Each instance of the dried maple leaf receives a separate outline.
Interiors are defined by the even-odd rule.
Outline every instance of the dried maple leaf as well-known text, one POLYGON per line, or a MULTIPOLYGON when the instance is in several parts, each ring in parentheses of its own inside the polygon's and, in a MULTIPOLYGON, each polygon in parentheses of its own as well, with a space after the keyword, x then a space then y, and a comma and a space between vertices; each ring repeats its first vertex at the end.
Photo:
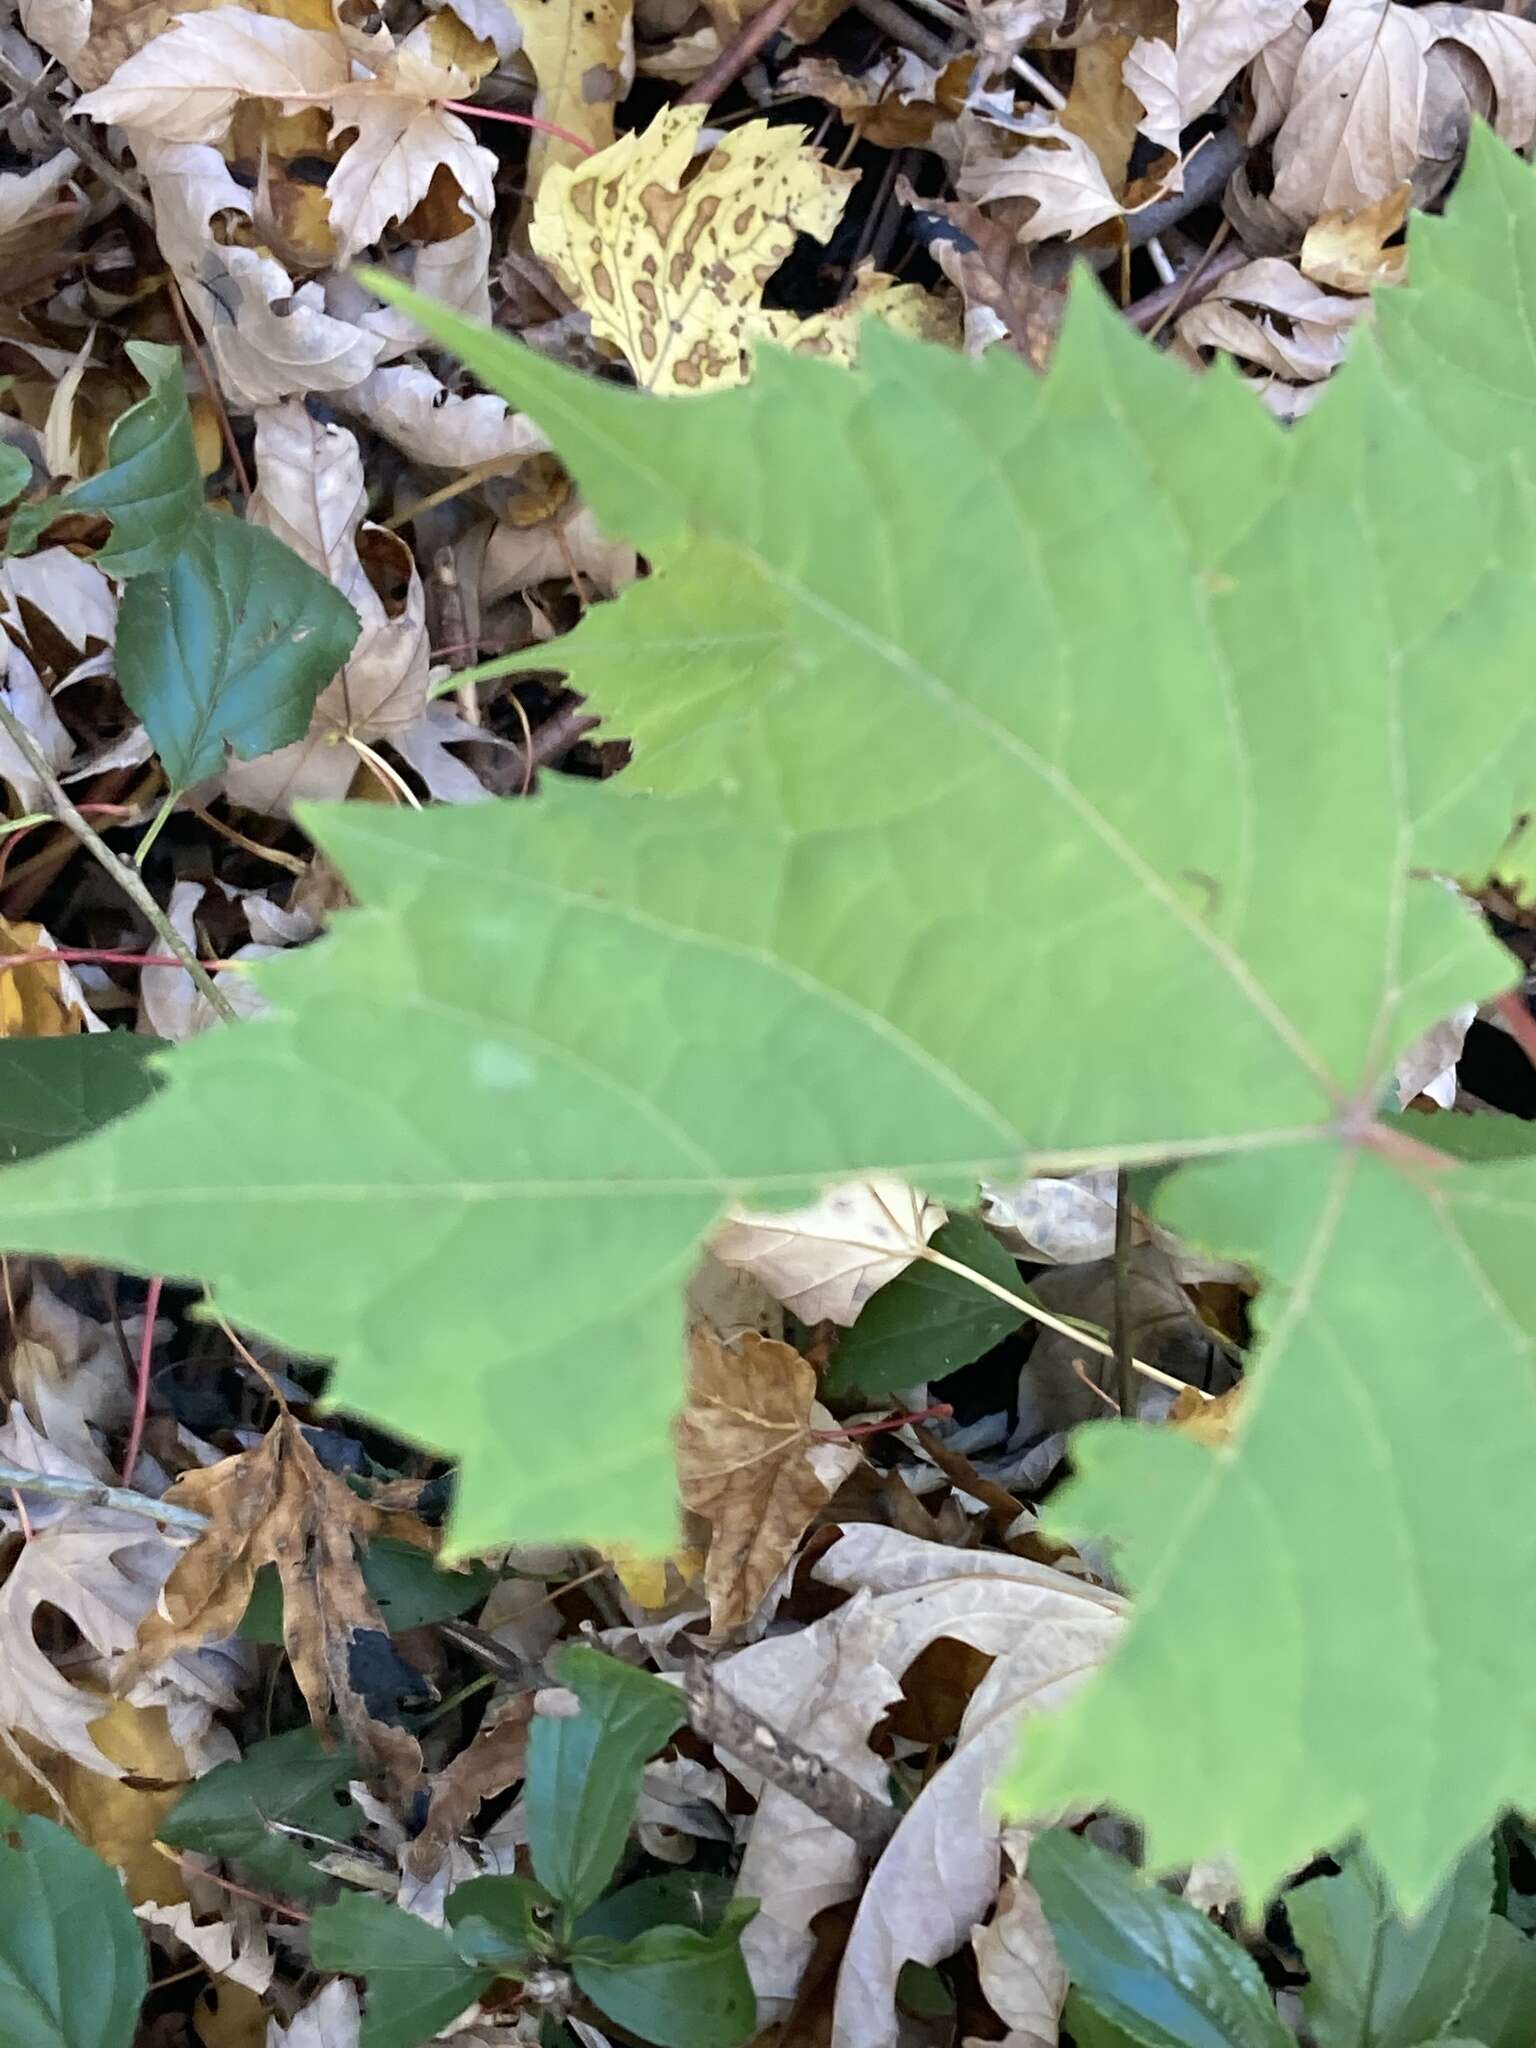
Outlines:
POLYGON ((358 1753, 383 1765, 397 1782, 413 1779, 420 1772, 420 1749, 412 1735, 375 1717, 375 1707, 391 1696, 430 1697, 429 1689, 394 1650, 384 1622, 362 1579, 358 1543, 387 1524, 400 1534, 400 1521, 365 1502, 320 1463, 292 1416, 284 1411, 258 1447, 181 1476, 167 1497, 208 1516, 210 1525, 185 1552, 161 1590, 158 1608, 140 1627, 137 1650, 119 1673, 120 1688, 176 1651, 234 1632, 247 1608, 258 1569, 273 1563, 282 1584, 284 1647, 315 1726, 324 1732, 333 1705, 358 1753))
POLYGON ((702 1328, 689 1340, 692 1374, 689 1401, 678 1422, 679 1482, 684 1504, 707 1518, 713 1531, 704 1578, 713 1629, 721 1634, 748 1621, 791 1558, 810 1521, 861 1458, 852 1446, 816 1442, 811 1424, 817 1376, 793 1347, 748 1332, 729 1345, 702 1328))
POLYGON ((922 1256, 928 1241, 947 1218, 945 1209, 892 1175, 877 1175, 831 1187, 813 1204, 786 1212, 736 1210, 718 1226, 710 1245, 719 1262, 746 1270, 808 1325, 826 1319, 849 1327, 868 1298, 922 1256))
POLYGON ((798 232, 826 240, 836 223, 857 176, 832 169, 806 143, 805 129, 751 122, 725 136, 693 177, 688 175, 706 109, 696 106, 664 110, 643 133, 628 135, 574 169, 552 164, 541 185, 530 229, 533 246, 591 320, 595 335, 621 349, 643 387, 664 393, 726 387, 746 380, 749 342, 764 331, 761 288, 788 255, 798 232))
POLYGON ((1405 242, 1389 248, 1385 245, 1402 230, 1412 190, 1407 180, 1385 198, 1360 210, 1328 213, 1311 226, 1304 239, 1299 261, 1302 274, 1317 284, 1350 294, 1366 294, 1379 284, 1399 284, 1406 278, 1407 250, 1405 242))

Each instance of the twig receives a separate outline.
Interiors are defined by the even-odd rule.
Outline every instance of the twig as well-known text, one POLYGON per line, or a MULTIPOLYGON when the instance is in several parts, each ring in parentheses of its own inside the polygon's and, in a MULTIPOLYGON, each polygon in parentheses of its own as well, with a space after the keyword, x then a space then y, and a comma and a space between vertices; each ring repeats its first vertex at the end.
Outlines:
POLYGON ((1121 1167, 1116 1176, 1116 1203, 1112 1274, 1113 1278, 1113 1346, 1121 1414, 1133 1418, 1138 1405, 1134 1368, 1130 1290, 1130 1258, 1132 1242, 1133 1213, 1127 1171, 1121 1167))
POLYGON ((1240 245, 1222 246, 1230 230, 1227 222, 1223 221, 1209 247, 1168 286, 1159 286, 1124 309, 1126 320, 1153 340, 1173 318, 1204 298, 1227 273, 1250 260, 1248 254, 1240 245))
POLYGON ((236 482, 247 503, 252 495, 252 485, 219 386, 193 328, 188 307, 174 275, 169 275, 167 280, 172 309, 184 339, 192 355, 208 397, 214 409, 236 482))
POLYGON ((712 65, 680 95, 677 105, 709 105, 740 77, 763 47, 782 28, 798 0, 768 0, 768 4, 750 18, 724 47, 712 65))
MULTIPOLYGON (((67 125, 65 119, 47 97, 30 100, 29 109, 38 121, 121 198, 140 219, 153 227, 154 215, 151 204, 89 138, 67 125)), ((29 99, 32 88, 22 72, 0 52, 0 82, 14 95, 29 99)))
POLYGON ((952 45, 916 22, 895 0, 856 0, 858 11, 899 45, 914 52, 926 63, 941 70, 953 54, 952 45))
POLYGON ((0 725, 7 732, 43 786, 51 812, 102 867, 145 918, 219 1015, 229 1022, 237 1021, 238 1013, 156 901, 140 874, 108 847, 72 802, 28 729, 0 697, 0 725))
POLYGON ((179 1506, 86 1477, 48 1473, 0 1459, 0 1487, 14 1488, 17 1492, 68 1501, 79 1505, 105 1508, 144 1519, 195 1536, 208 1527, 209 1517, 196 1510, 179 1506))
POLYGON ((701 1737, 752 1767, 767 1782, 849 1837, 871 1863, 878 1859, 898 1826, 901 1814, 894 1807, 874 1797, 837 1766, 808 1750, 767 1723, 723 1689, 710 1665, 698 1660, 686 1666, 681 1678, 691 1726, 701 1737))
POLYGON ((157 1274, 149 1280, 135 1379, 135 1399, 129 1437, 122 1464, 122 1482, 125 1489, 131 1487, 146 1421, 153 1354, 155 1325, 163 1284, 162 1277, 157 1274))
POLYGON ((505 776, 498 773, 493 784, 498 794, 509 794, 515 782, 521 794, 527 794, 534 768, 551 766, 569 752, 576 743, 602 721, 583 709, 585 700, 577 695, 573 702, 547 719, 532 732, 531 743, 524 749, 510 743, 504 750, 505 776))

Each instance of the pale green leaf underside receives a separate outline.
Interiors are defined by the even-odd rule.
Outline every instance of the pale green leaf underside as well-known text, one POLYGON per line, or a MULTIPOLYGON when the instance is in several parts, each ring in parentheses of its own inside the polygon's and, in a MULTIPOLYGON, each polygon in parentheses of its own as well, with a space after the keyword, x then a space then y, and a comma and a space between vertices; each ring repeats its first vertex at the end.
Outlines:
MULTIPOLYGON (((1282 1317, 1240 1450, 1217 1460, 1178 1440, 1090 1433, 1089 1467, 1135 1470, 1133 1490, 1088 1478, 1078 1508, 1124 1531, 1144 1602, 1120 1658, 1028 1758, 1030 1796, 1106 1795, 1147 1818, 1157 1856, 1234 1851, 1253 1890, 1357 1822, 1406 1898, 1417 1899, 1500 1800, 1536 1791, 1536 1577, 1514 1479, 1536 1449, 1529 1301, 1511 1295, 1518 1230, 1488 1220, 1536 1201, 1529 1168, 1471 1168, 1431 1193, 1325 1136, 1346 1104, 1371 1101, 1414 1032, 1509 977, 1503 955, 1426 871, 1476 870, 1530 794, 1536 599, 1522 469, 1465 463, 1428 425, 1398 317, 1386 363, 1362 349, 1311 421, 1285 436, 1227 376, 1197 380, 1146 350, 1093 294, 1081 295, 1052 376, 918 350, 873 330, 858 371, 770 357, 746 391, 673 403, 618 394, 414 302, 417 317, 547 426, 605 519, 643 544, 659 572, 569 642, 572 672, 641 746, 629 788, 549 790, 539 803, 393 818, 359 805, 313 819, 366 905, 322 949, 262 972, 278 1015, 180 1049, 169 1090, 95 1142, 6 1176, 0 1237, 211 1280, 226 1311, 302 1349, 340 1357, 335 1398, 462 1457, 461 1544, 538 1534, 659 1543, 671 1528, 667 1425, 679 1385, 680 1281, 710 1220, 733 1194, 788 1200, 828 1176, 893 1166, 950 1195, 1030 1154, 1072 1159, 1250 1152, 1172 1187, 1211 1241, 1262 1259, 1282 1317)), ((1533 189, 1484 143, 1455 200, 1477 235, 1533 189)), ((1473 378, 1484 325, 1461 337, 1473 378)))

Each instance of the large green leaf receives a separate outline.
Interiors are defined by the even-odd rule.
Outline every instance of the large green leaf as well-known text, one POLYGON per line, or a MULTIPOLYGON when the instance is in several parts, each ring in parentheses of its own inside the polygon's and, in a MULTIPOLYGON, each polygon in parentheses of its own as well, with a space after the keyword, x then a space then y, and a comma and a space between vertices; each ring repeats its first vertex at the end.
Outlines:
POLYGON ((1142 2048, 1291 2048, 1292 2040, 1251 1957, 1194 1907, 1138 1877, 1127 1864, 1062 1830, 1039 1835, 1030 1847, 1028 1869, 1075 1990, 1111 2028, 1117 2028, 1142 2048))
POLYGON ((562 1681, 576 1692, 582 1706, 578 1715, 536 1717, 530 1732, 525 1805, 530 1852, 539 1882, 575 1914, 592 1905, 601 1895, 623 1852, 638 1795, 644 1762, 659 1750, 687 1717, 679 1690, 594 1650, 579 1646, 566 1650, 557 1668, 562 1681))
MULTIPOLYGON (((675 403, 620 393, 413 300, 413 314, 548 428, 607 525, 642 544, 657 572, 565 642, 572 674, 638 742, 637 771, 619 789, 550 788, 537 804, 394 818, 354 805, 310 821, 366 905, 326 944, 261 972, 276 1014, 177 1049, 174 1087, 85 1147, 12 1173, 0 1228, 17 1248, 79 1253, 212 1282, 226 1313, 339 1363, 333 1398, 462 1457, 457 1539, 467 1546, 534 1534, 659 1544, 672 1533, 666 1424, 678 1394, 681 1279, 725 1201, 786 1206, 828 1179, 889 1167, 963 1203, 979 1170, 1195 1157, 1161 1192, 1169 1217, 1221 1250, 1256 1257, 1271 1284, 1253 1400, 1231 1453, 1106 1424, 1086 1433, 1070 1522, 1119 1532, 1140 1601, 1117 1659, 1030 1742, 1018 1803, 1105 1797, 1144 1819, 1155 1864, 1231 1851, 1252 1894, 1356 1827, 1409 1907, 1503 1803, 1536 1804, 1536 1524, 1514 1511, 1536 1457, 1535 1171, 1491 1163, 1441 1172, 1371 1123, 1398 1049, 1440 1015, 1507 982, 1509 961, 1434 876, 1485 866, 1536 783, 1536 578, 1521 438, 1460 454, 1426 414, 1419 292, 1296 431, 1282 434, 1231 376, 1195 377, 1145 348, 1091 288, 1079 293, 1050 377, 919 349, 874 328, 856 371, 770 355, 745 390, 675 403), (1178 1732, 1215 1725, 1243 1740, 1195 1744, 1178 1732)), ((1469 267, 1536 186, 1485 141, 1453 200, 1469 267)), ((1491 316, 1454 334, 1468 381, 1508 349, 1491 316)))
POLYGON ((1504 1919, 1496 1916, 1490 1918, 1474 1982, 1457 2020, 1458 2030, 1485 2043, 1487 2048, 1529 2048, 1536 2039, 1536 1944, 1504 1919))
POLYGON ((740 1947, 741 1931, 757 1910, 754 1901, 735 1900, 727 1907, 718 1927, 708 1933, 684 1926, 656 1926, 626 1942, 591 1936, 572 1945, 569 1967, 578 1986, 605 2013, 630 2032, 662 2048, 735 2048, 753 2033, 756 2023, 756 2002, 740 1947))
MULTIPOLYGON (((117 577, 132 577, 165 568, 181 547, 202 510, 203 487, 185 393, 183 365, 179 348, 141 341, 127 343, 127 353, 150 387, 149 394, 115 421, 108 439, 108 469, 72 488, 50 511, 90 509, 108 515, 113 523, 111 537, 95 558, 99 567, 117 577)), ((39 514, 51 508, 32 507, 39 514)))
MULTIPOLYGON (((919 1260, 871 1297, 852 1328, 843 1333, 822 1384, 825 1392, 839 1393, 857 1389, 872 1395, 942 1377, 979 1357, 1026 1320, 1022 1312, 944 1268, 919 1260)), ((986 1228, 973 1217, 954 1217, 933 1236, 932 1248, 1018 1294, 1022 1286, 1016 1265, 986 1228)))
POLYGON ((188 1787, 159 1828, 160 1838, 169 1845, 232 1861, 248 1876, 265 1887, 290 1896, 324 1895, 334 1882, 317 1871, 297 1839, 278 1832, 273 1823, 313 1832, 318 1839, 314 1855, 325 1854, 324 1844, 349 1843, 362 1825, 362 1812, 346 1795, 346 1786, 361 1768, 355 1754, 343 1744, 325 1748, 314 1729, 307 1727, 251 1744, 242 1757, 219 1765, 188 1787))
POLYGON ((360 631, 358 615, 338 590, 275 536, 243 521, 204 509, 169 562, 129 582, 122 597, 117 636, 118 677, 123 696, 142 721, 172 783, 180 788, 223 770, 226 746, 247 757, 273 751, 305 736, 316 697, 344 662, 360 631))
POLYGON ((1310 1975, 1304 1998, 1311 2031, 1319 2048, 1406 2048, 1457 2030, 1477 1976, 1492 1921, 1493 1860, 1486 1837, 1468 1850, 1424 1913, 1409 1923, 1399 1917, 1379 1871, 1360 1853, 1346 1856, 1338 1875, 1315 1880, 1286 1895, 1286 1907, 1310 1975))
POLYGON ((8 2048, 131 2048, 147 1986, 143 1937, 117 1873, 61 1827, 45 1819, 22 1816, 0 1800, 0 2037, 8 2048))
POLYGON ((369 1989, 359 2048, 413 2048, 432 2039, 493 1983, 497 1971, 463 1960, 451 1932, 378 1897, 355 1892, 315 1910, 310 1927, 310 1952, 317 1969, 365 1976, 369 1989))
POLYGON ((147 1056, 161 1049, 161 1041, 122 1032, 43 1039, 0 1041, 0 1161, 9 1164, 38 1155, 87 1135, 150 1097, 156 1084, 147 1056))

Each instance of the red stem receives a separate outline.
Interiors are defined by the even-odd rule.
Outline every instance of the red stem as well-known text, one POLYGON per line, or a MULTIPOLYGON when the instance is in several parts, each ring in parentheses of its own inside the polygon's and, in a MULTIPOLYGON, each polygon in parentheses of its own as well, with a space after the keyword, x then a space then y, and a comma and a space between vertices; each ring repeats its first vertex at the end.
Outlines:
POLYGON ((138 1359, 134 1410, 122 1467, 122 1483, 125 1488, 131 1486, 146 1420, 154 1340, 154 1330, 163 1284, 161 1276, 155 1275, 149 1280, 138 1359))
POLYGON ((504 110, 486 108, 451 100, 436 103, 443 109, 471 119, 491 120, 524 127, 555 137, 578 149, 585 157, 597 154, 592 145, 565 128, 537 117, 504 110))
POLYGON ((899 1429, 909 1424, 932 1419, 949 1418, 953 1413, 952 1405, 941 1402, 919 1411, 901 1413, 881 1420, 833 1430, 810 1432, 815 1441, 851 1441, 899 1429))
MULTIPOLYGON (((184 963, 175 956, 104 949, 66 948, 40 948, 12 956, 0 956, 0 974, 34 964, 94 964, 184 968, 184 963)), ((232 964, 218 959, 200 961, 205 968, 218 971, 232 964)))

